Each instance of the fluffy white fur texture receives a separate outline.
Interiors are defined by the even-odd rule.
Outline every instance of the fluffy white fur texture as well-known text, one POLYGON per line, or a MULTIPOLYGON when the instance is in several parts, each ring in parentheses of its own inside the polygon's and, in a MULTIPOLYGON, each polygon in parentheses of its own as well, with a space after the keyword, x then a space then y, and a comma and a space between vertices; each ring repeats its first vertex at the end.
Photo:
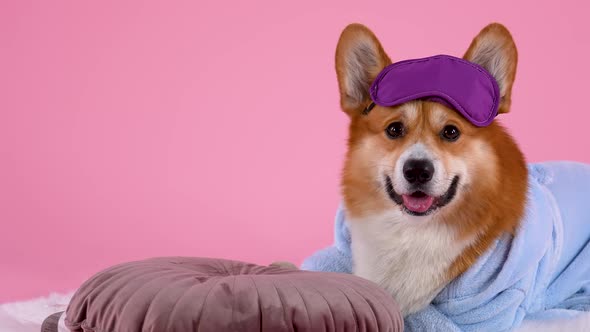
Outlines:
MULTIPOLYGON (((64 294, 53 293, 46 297, 42 297, 27 301, 0 304, 0 332, 41 332, 41 325, 45 318, 54 313, 65 310, 69 301, 73 294, 73 292, 64 294)), ((59 332, 70 332, 63 323, 63 315, 61 316, 59 332)))

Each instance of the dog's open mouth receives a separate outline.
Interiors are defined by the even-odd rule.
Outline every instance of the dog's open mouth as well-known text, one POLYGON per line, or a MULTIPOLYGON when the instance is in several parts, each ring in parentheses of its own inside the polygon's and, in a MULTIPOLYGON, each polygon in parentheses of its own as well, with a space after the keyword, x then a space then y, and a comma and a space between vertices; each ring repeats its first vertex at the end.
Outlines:
POLYGON ((402 206, 405 211, 411 215, 422 216, 430 214, 437 209, 446 205, 453 199, 456 194, 459 180, 458 176, 454 177, 451 184, 445 193, 441 196, 437 197, 431 196, 424 192, 420 191, 416 191, 410 194, 406 194, 400 195, 395 192, 392 182, 389 176, 386 176, 386 189, 389 196, 394 202, 402 206))
POLYGON ((434 197, 428 195, 421 191, 417 191, 409 195, 401 195, 404 207, 412 212, 419 213, 424 213, 430 209, 434 205, 435 201, 434 197))

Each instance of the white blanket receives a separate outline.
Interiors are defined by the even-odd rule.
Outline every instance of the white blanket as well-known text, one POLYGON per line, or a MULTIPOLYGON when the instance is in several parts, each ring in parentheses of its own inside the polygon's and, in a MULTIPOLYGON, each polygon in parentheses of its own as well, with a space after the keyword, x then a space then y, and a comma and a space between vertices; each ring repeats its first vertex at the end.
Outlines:
MULTIPOLYGON (((42 324, 45 318, 54 313, 65 310, 73 292, 66 294, 61 294, 53 293, 48 296, 26 301, 10 303, 0 304, 0 332, 40 332, 42 324)), ((69 332, 63 322, 65 315, 62 315, 59 325, 59 332, 69 332)))

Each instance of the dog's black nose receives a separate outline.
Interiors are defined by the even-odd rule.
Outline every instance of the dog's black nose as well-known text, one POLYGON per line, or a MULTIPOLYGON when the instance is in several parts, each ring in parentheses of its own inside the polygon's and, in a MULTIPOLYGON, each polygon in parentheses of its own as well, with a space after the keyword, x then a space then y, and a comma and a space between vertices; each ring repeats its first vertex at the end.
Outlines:
POLYGON ((431 180, 434 173, 434 165, 429 160, 423 159, 411 159, 406 161, 403 167, 403 171, 404 177, 409 183, 418 183, 423 184, 428 182, 431 180))

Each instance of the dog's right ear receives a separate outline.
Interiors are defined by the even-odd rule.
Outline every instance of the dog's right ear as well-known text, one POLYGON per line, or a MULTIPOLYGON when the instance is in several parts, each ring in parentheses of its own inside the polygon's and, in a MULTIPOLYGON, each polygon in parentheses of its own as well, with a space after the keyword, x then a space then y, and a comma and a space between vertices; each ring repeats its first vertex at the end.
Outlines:
POLYGON ((336 53, 336 68, 340 91, 340 101, 342 109, 351 116, 356 113, 360 114, 364 108, 368 106, 371 102, 369 91, 370 85, 382 69, 391 63, 390 59, 384 51, 380 43, 374 34, 366 27, 360 24, 350 24, 343 30, 338 43, 336 53))

